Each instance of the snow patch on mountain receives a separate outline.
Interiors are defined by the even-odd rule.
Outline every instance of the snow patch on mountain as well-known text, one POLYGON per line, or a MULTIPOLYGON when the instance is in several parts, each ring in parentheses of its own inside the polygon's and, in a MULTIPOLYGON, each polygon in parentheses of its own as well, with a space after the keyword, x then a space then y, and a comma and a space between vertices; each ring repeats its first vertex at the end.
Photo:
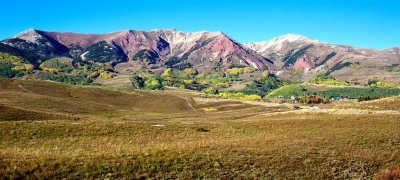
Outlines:
POLYGON ((81 56, 80 56, 82 60, 86 60, 86 59, 85 55, 91 52, 87 51, 86 53, 85 51, 82 55, 81 53, 81 56))
POLYGON ((36 43, 38 39, 42 37, 36 30, 31 28, 32 29, 28 29, 12 37, 12 38, 16 38, 25 40, 29 42, 36 43))
POLYGON ((261 54, 264 54, 274 52, 278 52, 282 50, 286 45, 289 45, 295 43, 304 43, 315 44, 321 43, 320 41, 309 38, 305 36, 294 34, 286 34, 267 41, 249 43, 245 43, 244 45, 249 48, 261 54))

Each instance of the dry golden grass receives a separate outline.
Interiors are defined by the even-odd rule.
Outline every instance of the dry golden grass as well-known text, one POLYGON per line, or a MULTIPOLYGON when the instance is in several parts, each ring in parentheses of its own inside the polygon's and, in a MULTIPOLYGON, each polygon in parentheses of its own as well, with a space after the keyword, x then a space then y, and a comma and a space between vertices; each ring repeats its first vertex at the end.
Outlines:
POLYGON ((59 116, 48 114, 41 112, 37 112, 26 110, 16 108, 8 107, 7 107, 0 105, 0 119, 4 121, 26 120, 41 120, 58 119, 56 118, 64 119, 68 119, 67 117, 59 116))
POLYGON ((335 106, 338 108, 353 108, 357 109, 374 110, 385 110, 400 111, 400 97, 389 97, 385 98, 368 101, 358 102, 349 103, 345 103, 335 106))
POLYGON ((23 81, 24 86, 29 92, 19 90, 18 82, 1 83, 0 93, 2 108, 28 108, 16 114, 30 114, 24 111, 28 109, 49 115, 39 121, 30 116, 18 121, 0 121, 0 179, 19 178, 66 178, 70 179, 93 178, 124 178, 128 179, 151 178, 157 179, 178 178, 219 178, 226 179, 237 178, 248 179, 252 178, 273 179, 369 179, 375 177, 392 177, 378 174, 393 171, 383 169, 400 164, 400 117, 392 114, 333 114, 312 112, 306 113, 273 113, 277 111, 288 111, 282 107, 267 107, 259 105, 252 105, 237 101, 193 102, 188 94, 161 92, 137 92, 123 93, 94 88, 85 88, 68 86, 52 83, 23 81), (55 107, 48 107, 46 103, 47 99, 51 105, 55 102, 55 107), (204 111, 211 107, 214 111, 204 111), (46 95, 45 89, 52 94, 46 95), (61 106, 68 110, 61 111, 61 106), (36 100, 28 100, 29 96, 36 100), (39 101, 36 107, 34 101, 39 101))
POLYGON ((70 86, 64 84, 44 81, 37 81, 29 80, 25 81, 17 80, 0 79, 1 83, 0 94, 0 103, 5 106, 14 107, 22 109, 41 111, 51 113, 86 114, 113 113, 111 114, 126 112, 130 113, 132 110, 148 112, 183 112, 192 110, 189 106, 187 100, 175 96, 153 93, 138 92, 124 93, 116 91, 111 91, 99 88, 78 87, 70 86))
POLYGON ((0 157, 2 166, 0 173, 8 177, 28 176, 69 177, 136 177, 174 178, 181 177, 259 177, 292 178, 300 177, 311 178, 364 178, 373 177, 380 169, 400 162, 399 147, 400 142, 399 121, 397 117, 362 116, 356 117, 345 115, 340 116, 321 114, 310 114, 307 119, 303 115, 293 114, 284 116, 273 116, 267 119, 254 117, 234 120, 199 120, 195 118, 152 120, 81 120, 77 121, 67 120, 58 120, 35 122, 20 121, 16 122, 7 121, 1 124, 1 131, 0 157), (207 132, 198 132, 198 127, 210 130, 207 132), (160 123, 164 127, 153 127, 160 123))
POLYGON ((400 111, 400 97, 388 97, 390 98, 386 98, 375 100, 363 102, 360 103, 360 106, 367 109, 371 109, 386 110, 391 110, 400 111))

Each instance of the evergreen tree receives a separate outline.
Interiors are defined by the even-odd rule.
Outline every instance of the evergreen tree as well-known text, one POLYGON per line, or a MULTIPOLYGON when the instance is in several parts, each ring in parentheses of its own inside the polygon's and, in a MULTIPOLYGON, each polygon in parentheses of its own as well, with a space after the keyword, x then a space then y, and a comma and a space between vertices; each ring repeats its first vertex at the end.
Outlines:
POLYGON ((143 78, 136 74, 132 74, 131 77, 131 81, 133 88, 138 89, 142 89, 144 86, 144 82, 143 78))

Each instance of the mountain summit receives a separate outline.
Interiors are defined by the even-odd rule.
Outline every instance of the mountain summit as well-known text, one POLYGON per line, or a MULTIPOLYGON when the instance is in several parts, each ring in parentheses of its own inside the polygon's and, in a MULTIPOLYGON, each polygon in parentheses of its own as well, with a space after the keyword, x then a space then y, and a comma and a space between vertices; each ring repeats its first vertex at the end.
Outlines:
POLYGON ((255 50, 262 55, 266 55, 272 53, 278 52, 288 48, 288 46, 297 46, 300 44, 313 44, 322 43, 318 41, 305 36, 294 34, 286 34, 267 41, 258 42, 250 43, 245 43, 245 46, 250 48, 251 49, 255 50))

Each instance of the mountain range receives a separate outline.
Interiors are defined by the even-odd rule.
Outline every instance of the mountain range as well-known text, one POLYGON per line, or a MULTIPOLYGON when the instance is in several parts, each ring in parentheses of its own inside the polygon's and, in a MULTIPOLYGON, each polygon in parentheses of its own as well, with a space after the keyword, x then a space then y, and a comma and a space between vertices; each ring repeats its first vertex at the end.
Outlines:
POLYGON ((360 48, 352 46, 331 44, 323 42, 300 35, 292 34, 283 35, 267 41, 260 42, 240 43, 222 32, 183 32, 172 29, 147 31, 127 30, 103 34, 84 34, 68 32, 59 32, 30 29, 0 42, 0 51, 23 57, 39 71, 42 63, 55 57, 63 57, 65 62, 69 63, 71 68, 75 68, 75 61, 85 61, 104 66, 105 70, 117 76, 125 71, 135 69, 160 71, 168 67, 181 69, 188 67, 193 67, 200 71, 209 72, 218 69, 227 69, 235 67, 251 67, 257 70, 267 70, 280 77, 303 81, 309 79, 315 74, 322 71, 328 72, 337 79, 346 80, 350 78, 360 82, 364 82, 371 78, 376 77, 388 81, 400 81, 400 75, 400 47, 396 47, 380 50, 360 48))
POLYGON ((312 39, 304 36, 292 34, 287 34, 268 41, 249 43, 245 43, 244 45, 260 54, 264 57, 273 61, 276 68, 280 70, 281 76, 290 76, 289 69, 303 69, 305 73, 303 77, 308 77, 321 70, 324 69, 331 71, 333 75, 342 79, 350 76, 354 76, 360 79, 370 78, 376 76, 384 78, 385 76, 392 77, 393 73, 386 72, 381 70, 387 67, 395 66, 400 64, 400 47, 396 47, 382 50, 369 49, 365 48, 360 48, 352 46, 331 44, 312 39), (365 72, 369 72, 367 77, 366 75, 365 72))

